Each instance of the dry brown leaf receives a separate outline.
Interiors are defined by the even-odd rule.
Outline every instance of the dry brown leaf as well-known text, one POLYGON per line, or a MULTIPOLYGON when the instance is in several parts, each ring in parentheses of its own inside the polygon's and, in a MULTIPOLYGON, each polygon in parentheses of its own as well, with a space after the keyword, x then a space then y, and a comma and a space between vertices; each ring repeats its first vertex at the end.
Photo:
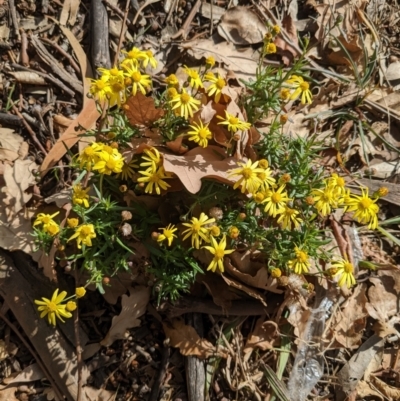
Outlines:
POLYGON ((192 326, 185 325, 184 321, 181 319, 173 319, 171 323, 167 322, 162 323, 167 338, 169 338, 169 345, 179 349, 182 355, 189 356, 196 356, 202 359, 205 359, 212 356, 227 357, 225 352, 222 348, 217 348, 207 340, 200 337, 192 326))
POLYGON ((43 372, 37 363, 33 363, 25 368, 21 371, 15 374, 4 379, 3 378, 3 383, 7 385, 15 383, 23 383, 35 381, 40 380, 45 376, 43 372))
POLYGON ((87 138, 82 138, 81 135, 87 132, 85 131, 93 128, 100 115, 97 109, 95 100, 91 99, 88 99, 79 115, 71 124, 54 145, 50 151, 46 156, 40 168, 41 174, 43 177, 51 167, 52 167, 64 156, 68 149, 75 145, 78 141, 89 142, 87 138), (83 126, 83 129, 79 128, 83 126))
POLYGON ((139 319, 145 312, 150 296, 150 289, 146 287, 136 287, 130 289, 130 295, 123 295, 121 300, 122 308, 121 313, 113 318, 111 326, 105 338, 99 343, 103 346, 109 347, 115 340, 126 338, 125 337, 126 332, 129 328, 138 327, 141 323, 139 319))
POLYGON ((5 388, 1 388, 0 391, 0 401, 19 401, 19 400, 15 395, 15 394, 18 390, 18 387, 14 386, 8 387, 8 386, 5 388))
POLYGON ((373 375, 371 375, 371 381, 382 394, 392 400, 399 400, 400 398, 400 388, 397 388, 389 385, 377 377, 373 375))
POLYGON ((19 158, 23 159, 22 154, 20 157, 21 147, 24 142, 23 139, 20 135, 14 133, 14 130, 8 128, 0 127, 0 161, 8 161, 12 162, 19 158))
POLYGON ((71 26, 75 25, 78 12, 80 3, 80 0, 65 0, 63 6, 63 7, 60 18, 60 24, 63 25, 67 25, 67 21, 71 26))
POLYGON ((149 126, 164 115, 164 111, 155 107, 154 99, 152 97, 148 97, 144 96, 140 91, 134 96, 130 96, 127 100, 123 107, 125 113, 131 125, 142 126, 149 126))
POLYGON ((0 362, 7 358, 8 358, 9 355, 7 349, 6 342, 5 344, 4 340, 0 339, 0 362))
POLYGON ((222 17, 219 25, 218 26, 218 31, 219 35, 229 42, 240 45, 249 45, 259 43, 263 41, 263 38, 267 31, 265 24, 259 19, 258 15, 247 7, 237 6, 228 9, 222 17))
POLYGON ((254 329, 247 341, 243 350, 244 356, 244 362, 248 361, 252 353, 256 348, 260 349, 264 351, 273 348, 275 341, 279 335, 279 331, 277 323, 269 320, 265 321, 265 316, 261 316, 257 321, 254 329))
POLYGON ((334 332, 334 337, 340 345, 350 349, 358 347, 361 341, 364 329, 365 329, 367 318, 367 314, 366 305, 367 299, 365 294, 366 290, 366 285, 364 283, 357 286, 350 297, 337 312, 334 316, 330 327, 334 332))
POLYGON ((88 386, 85 386, 83 390, 86 396, 87 401, 114 401, 116 398, 116 393, 102 388, 100 389, 88 386))
POLYGON ((171 172, 175 174, 190 193, 197 193, 201 188, 203 178, 212 178, 228 184, 233 184, 228 178, 227 171, 235 167, 236 165, 233 158, 227 158, 225 153, 220 147, 214 146, 210 146, 203 148, 196 147, 185 154, 181 156, 175 155, 163 154, 164 163, 164 167, 167 172, 171 172))
MULTIPOLYGON (((298 56, 298 51, 285 41, 282 36, 278 35, 275 40, 275 45, 277 46, 278 54, 280 54, 285 65, 289 65, 293 61, 294 57, 298 56)), ((282 27, 286 32, 288 36, 292 41, 296 45, 298 45, 298 41, 297 30, 295 22, 289 14, 283 18, 282 23, 282 27)))
POLYGON ((33 72, 23 71, 17 71, 15 72, 8 72, 8 74, 12 75, 16 80, 18 82, 24 84, 46 86, 47 84, 46 80, 41 76, 33 72))

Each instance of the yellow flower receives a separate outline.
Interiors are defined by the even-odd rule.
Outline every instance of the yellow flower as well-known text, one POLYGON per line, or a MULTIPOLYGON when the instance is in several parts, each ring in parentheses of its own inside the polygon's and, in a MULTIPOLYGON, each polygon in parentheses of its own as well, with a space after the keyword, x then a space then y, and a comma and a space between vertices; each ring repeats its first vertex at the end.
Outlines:
POLYGON ((168 244, 168 246, 171 246, 173 239, 177 236, 173 233, 178 230, 177 229, 173 224, 169 224, 167 227, 158 229, 163 230, 163 233, 159 235, 158 234, 157 242, 161 242, 165 240, 167 240, 168 244))
POLYGON ((195 125, 190 125, 190 128, 192 128, 192 131, 188 131, 189 141, 194 141, 194 142, 199 144, 200 147, 206 148, 208 144, 208 140, 212 139, 212 134, 208 127, 208 123, 204 126, 201 120, 200 119, 200 124, 195 123, 197 122, 192 123, 195 125))
POLYGON ((383 186, 383 187, 378 188, 378 190, 373 193, 373 197, 374 197, 378 198, 387 196, 389 192, 389 190, 388 188, 383 186))
POLYGON ((269 191, 265 192, 262 192, 260 191, 252 194, 254 200, 257 204, 261 204, 263 201, 268 195, 269 191))
POLYGON ((251 126, 251 124, 240 120, 239 118, 229 113, 225 110, 225 119, 221 116, 217 116, 218 119, 223 120, 223 121, 217 124, 222 125, 226 125, 228 130, 229 131, 235 133, 239 130, 243 131, 248 130, 251 126))
POLYGON ((171 99, 178 94, 178 92, 176 88, 174 87, 169 87, 166 91, 166 95, 167 99, 171 99))
POLYGON ((102 103, 106 101, 108 92, 110 90, 108 81, 109 81, 107 76, 103 76, 97 80, 91 79, 91 84, 89 90, 90 94, 96 99, 100 101, 102 103))
POLYGON ((226 250, 226 238, 224 235, 219 244, 214 238, 215 237, 210 237, 211 242, 211 246, 204 246, 203 248, 207 249, 210 253, 214 255, 213 259, 207 268, 207 270, 211 270, 213 273, 218 268, 221 273, 224 272, 223 260, 225 255, 232 253, 235 250, 226 250))
POLYGON ((66 310, 70 312, 74 312, 72 311, 76 310, 77 306, 76 302, 72 301, 68 301, 66 305, 66 310))
POLYGON ((103 149, 104 145, 104 144, 95 142, 85 148, 80 154, 78 158, 78 162, 80 163, 80 167, 81 169, 85 168, 87 171, 91 171, 92 165, 98 161, 99 159, 99 154, 98 152, 103 149))
POLYGON ((128 163, 124 162, 123 165, 121 172, 116 175, 117 178, 122 178, 120 179, 124 180, 132 179, 135 173, 134 168, 138 168, 139 166, 136 164, 135 163, 136 161, 132 159, 130 163, 128 163))
POLYGON ((146 89, 150 87, 151 85, 151 80, 149 75, 145 75, 140 73, 140 72, 136 67, 132 67, 132 68, 127 67, 124 75, 131 80, 132 88, 132 94, 135 96, 138 90, 144 95, 146 94, 146 89))
POLYGON ((80 183, 78 184, 73 186, 72 203, 75 205, 79 205, 84 207, 87 208, 89 207, 89 196, 87 192, 91 189, 90 188, 82 189, 82 187, 80 183))
POLYGON ((80 250, 82 246, 81 244, 88 246, 92 246, 92 242, 91 239, 96 237, 96 235, 93 224, 83 224, 77 228, 75 232, 68 240, 68 242, 76 238, 77 240, 77 245, 80 250))
POLYGON ((265 192, 266 191, 271 187, 273 187, 275 184, 276 180, 271 176, 272 174, 272 172, 270 168, 264 168, 262 172, 258 173, 257 176, 261 181, 260 189, 265 192))
POLYGON ((210 68, 212 68, 215 64, 215 58, 212 56, 208 56, 206 59, 206 65, 210 68))
POLYGON ((122 61, 121 66, 123 68, 131 66, 137 66, 140 60, 142 60, 146 57, 142 51, 136 47, 134 47, 129 51, 122 51, 122 53, 126 54, 126 58, 122 61))
POLYGON ((212 82, 212 83, 207 89, 207 93, 210 97, 214 95, 214 99, 216 103, 218 103, 220 99, 222 94, 222 90, 226 85, 226 81, 219 74, 216 76, 211 72, 210 72, 205 75, 205 80, 212 82))
POLYGON ((197 90, 200 88, 203 88, 203 84, 199 75, 198 72, 185 66, 184 67, 185 71, 188 76, 189 85, 193 88, 197 90))
POLYGON ((345 197, 345 211, 354 211, 354 217, 359 223, 364 224, 368 224, 368 229, 376 229, 378 225, 377 213, 379 212, 379 207, 376 203, 378 198, 373 199, 369 198, 369 188, 361 188, 362 194, 361 196, 350 194, 345 197))
POLYGON ((332 264, 332 269, 338 270, 337 271, 333 277, 338 279, 338 286, 342 286, 345 285, 349 288, 350 288, 357 283, 356 282, 354 275, 354 266, 348 261, 344 259, 340 259, 339 261, 334 261, 332 264))
POLYGON ((291 230, 292 228, 292 223, 294 226, 294 228, 298 228, 302 222, 302 219, 298 217, 299 211, 296 210, 291 208, 286 205, 285 205, 277 221, 278 225, 279 223, 283 229, 287 229, 291 230))
POLYGON ((229 174, 228 177, 236 176, 240 176, 240 178, 234 185, 234 189, 241 187, 241 192, 243 193, 247 192, 251 193, 255 193, 262 183, 261 179, 258 176, 258 174, 263 172, 264 170, 258 167, 258 160, 254 163, 249 159, 246 164, 240 162, 236 163, 242 167, 228 171, 229 174))
POLYGON ((261 168, 265 169, 269 167, 269 163, 268 160, 265 159, 261 159, 257 162, 259 162, 259 165, 257 165, 261 168))
POLYGON ((289 89, 287 88, 282 88, 280 92, 280 98, 285 101, 289 99, 291 95, 291 93, 289 89))
POLYGON ((157 170, 149 169, 145 171, 138 171, 145 177, 141 177, 136 180, 140 183, 147 183, 145 189, 145 193, 149 193, 152 194, 154 190, 159 196, 161 192, 161 189, 166 190, 170 185, 163 180, 171 177, 165 173, 164 167, 160 166, 157 170))
POLYGON ((69 228, 73 228, 77 227, 79 223, 79 219, 77 218, 67 218, 67 225, 69 228))
POLYGON ((61 212, 57 212, 51 215, 42 213, 38 214, 32 226, 36 226, 42 224, 42 231, 47 233, 53 236, 59 233, 59 225, 52 219, 56 216, 61 212))
POLYGON ((117 149, 113 150, 116 151, 111 154, 107 152, 102 152, 100 155, 100 160, 93 166, 93 170, 97 170, 101 174, 110 175, 113 173, 121 173, 123 168, 124 162, 123 156, 119 153, 117 149))
POLYGON ((288 197, 287 192, 283 192, 285 185, 281 185, 277 190, 275 188, 270 190, 269 191, 266 198, 264 199, 263 203, 267 203, 266 204, 264 211, 266 213, 273 217, 276 217, 276 215, 282 213, 285 209, 287 202, 291 200, 288 197))
POLYGON ((313 197, 314 205, 318 211, 322 216, 326 216, 331 213, 332 208, 337 208, 341 200, 338 194, 334 191, 334 187, 326 185, 324 189, 315 189, 310 192, 313 197))
POLYGON ((272 277, 274 278, 278 278, 281 277, 282 273, 282 271, 278 268, 273 268, 270 272, 272 277))
POLYGON ((168 87, 173 87, 178 88, 179 86, 179 82, 175 74, 170 74, 169 76, 165 78, 165 82, 167 83, 168 87))
POLYGON ((144 149, 143 153, 146 155, 141 158, 146 161, 140 163, 141 168, 142 167, 148 167, 147 171, 151 170, 154 171, 160 166, 161 166, 162 161, 161 156, 159 152, 155 147, 148 149, 144 149))
POLYGON ((220 226, 219 228, 217 225, 211 225, 213 226, 209 227, 209 232, 210 236, 216 237, 220 236, 221 232, 220 226))
POLYGON ((86 289, 83 287, 77 287, 75 290, 75 294, 77 298, 83 298, 86 293, 86 289))
POLYGON ((311 266, 307 252, 298 248, 296 246, 294 250, 296 257, 288 262, 288 266, 291 270, 292 268, 296 274, 301 274, 308 273, 309 269, 310 265, 311 266))
POLYGON ((326 180, 326 184, 329 186, 333 187, 334 192, 336 192, 338 196, 344 195, 346 190, 345 186, 346 183, 344 178, 335 173, 332 173, 330 177, 326 180))
POLYGON ((66 310, 66 304, 61 304, 65 298, 68 292, 64 291, 58 294, 59 289, 56 289, 52 296, 50 300, 46 298, 42 297, 42 300, 34 300, 35 304, 38 305, 38 311, 41 312, 40 318, 44 318, 47 314, 49 324, 56 325, 56 318, 57 318, 64 322, 63 317, 68 318, 72 317, 72 314, 66 310))
POLYGON ((197 111, 201 102, 194 98, 183 89, 182 88, 182 93, 177 95, 172 98, 169 102, 173 105, 172 110, 176 110, 175 113, 180 116, 188 120, 188 116, 193 117, 193 113, 197 111))
POLYGON ((276 53, 277 49, 275 44, 273 43, 267 43, 264 47, 264 53, 267 54, 272 54, 276 53))
POLYGON ((153 54, 151 50, 147 50, 143 52, 143 56, 144 56, 142 63, 143 68, 147 68, 147 65, 150 64, 150 65, 154 70, 157 66, 157 60, 155 59, 153 54))
POLYGON ((191 236, 191 241, 192 247, 199 249, 201 241, 209 242, 209 234, 208 230, 206 226, 210 224, 215 222, 215 218, 209 218, 206 214, 201 212, 199 219, 193 216, 190 223, 183 223, 183 226, 190 227, 181 233, 184 235, 183 240, 185 240, 191 236))
POLYGON ((98 68, 98 70, 102 75, 102 77, 104 77, 108 79, 108 80, 116 78, 119 79, 123 79, 123 71, 115 67, 114 67, 110 69, 100 68, 98 68))
POLYGON ((126 95, 124 78, 122 75, 122 78, 118 76, 117 77, 111 76, 109 79, 109 89, 107 95, 107 97, 109 101, 109 106, 111 107, 115 105, 118 105, 118 107, 121 107, 121 104, 125 102, 126 98, 126 95))
POLYGON ((281 29, 280 26, 276 25, 273 25, 271 29, 272 33, 276 35, 280 33, 281 29))
POLYGON ((304 104, 311 104, 312 102, 312 94, 309 88, 309 83, 305 81, 304 80, 301 76, 294 75, 290 77, 290 79, 286 81, 286 83, 292 86, 295 90, 292 94, 290 98, 291 100, 295 100, 296 99, 301 95, 301 103, 304 104))
POLYGON ((240 234, 240 230, 235 226, 231 226, 228 230, 228 234, 231 239, 236 239, 238 238, 240 234))

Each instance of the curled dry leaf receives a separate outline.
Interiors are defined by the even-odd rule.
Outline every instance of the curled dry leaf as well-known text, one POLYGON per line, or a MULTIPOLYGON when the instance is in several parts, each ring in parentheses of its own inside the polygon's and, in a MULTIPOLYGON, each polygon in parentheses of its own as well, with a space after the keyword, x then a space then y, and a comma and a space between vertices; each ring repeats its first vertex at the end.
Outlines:
POLYGON ((42 370, 37 363, 33 363, 25 368, 21 371, 17 373, 7 377, 8 378, 3 379, 3 383, 9 385, 9 384, 18 383, 25 383, 40 380, 45 376, 42 370))
POLYGON ((371 375, 371 380, 372 382, 381 393, 390 399, 395 400, 399 400, 400 398, 400 389, 389 385, 377 377, 373 375, 371 375))
POLYGON ((7 73, 11 75, 16 79, 16 81, 23 84, 36 85, 44 86, 48 84, 47 83, 45 79, 37 74, 33 72, 21 71, 11 72, 11 71, 7 73))
POLYGON ((130 328, 137 327, 141 324, 139 319, 145 312, 150 296, 150 289, 146 287, 136 287, 130 289, 130 295, 122 295, 122 301, 121 299, 122 308, 121 313, 113 318, 111 326, 105 338, 99 343, 103 346, 108 347, 116 340, 125 338, 126 331, 130 328))
MULTIPOLYGON (((294 57, 298 56, 298 51, 285 40, 283 38, 281 35, 278 35, 275 40, 275 45, 277 46, 278 52, 282 57, 282 61, 283 61, 285 65, 289 65, 291 61, 292 61, 294 57)), ((283 18, 282 23, 282 27, 285 31, 293 43, 293 44, 298 45, 298 41, 297 30, 295 22, 291 16, 288 15, 283 18)))
POLYGON ((181 156, 175 155, 163 154, 164 163, 164 167, 167 172, 171 172, 175 174, 190 193, 197 193, 201 188, 203 178, 212 178, 228 184, 233 184, 228 178, 227 171, 235 167, 234 158, 227 158, 222 149, 216 146, 209 146, 206 148, 201 148, 197 147, 193 149, 181 156))
POLYGON ((265 320, 265 316, 261 316, 257 321, 254 330, 249 337, 246 343, 243 351, 244 353, 244 362, 248 361, 254 349, 258 348, 264 351, 273 348, 275 341, 279 335, 278 325, 273 321, 265 320))
POLYGON ((217 348, 207 340, 200 337, 192 326, 185 325, 184 321, 181 319, 174 319, 171 323, 167 322, 162 323, 166 336, 169 338, 171 347, 179 348, 182 355, 189 356, 196 356, 202 359, 205 359, 212 356, 217 356, 226 358, 226 351, 220 347, 217 348))
POLYGON ((258 15, 247 7, 238 6, 236 7, 229 8, 221 18, 221 22, 218 26, 218 32, 226 41, 240 45, 249 45, 262 42, 264 36, 267 31, 265 24, 259 19, 258 15))
POLYGON ((155 107, 154 99, 152 97, 148 97, 144 96, 140 91, 134 96, 130 96, 127 100, 123 107, 125 113, 131 125, 142 126, 149 126, 164 115, 164 111, 155 107))

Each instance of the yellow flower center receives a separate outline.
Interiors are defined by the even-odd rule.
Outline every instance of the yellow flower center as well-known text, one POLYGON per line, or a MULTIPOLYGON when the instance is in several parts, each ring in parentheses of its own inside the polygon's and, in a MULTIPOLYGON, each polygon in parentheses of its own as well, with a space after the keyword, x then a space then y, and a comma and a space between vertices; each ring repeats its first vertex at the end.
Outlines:
POLYGON ((113 153, 113 148, 110 146, 106 145, 103 147, 103 151, 104 151, 109 154, 112 155, 113 153))
POLYGON ((198 132, 198 136, 202 139, 206 139, 207 138, 209 134, 209 130, 205 128, 200 128, 198 132))
POLYGON ((268 168, 269 164, 267 160, 266 159, 262 159, 260 160, 259 161, 258 167, 259 166, 261 168, 268 168))
POLYGON ((290 208, 286 208, 285 213, 286 215, 290 217, 291 216, 295 214, 296 210, 290 208))
POLYGON ((226 81, 224 79, 220 78, 215 82, 216 87, 220 90, 221 90, 225 87, 226 83, 226 81))
POLYGON ((136 50, 132 50, 127 53, 128 58, 133 59, 135 59, 139 57, 140 53, 136 50))
POLYGON ((345 264, 344 262, 343 268, 346 273, 352 273, 354 272, 354 268, 352 264, 350 262, 346 262, 345 264))
POLYGON ((120 83, 113 83, 111 86, 112 91, 115 92, 119 92, 124 89, 124 86, 120 83))
POLYGON ((279 203, 281 201, 282 197, 280 193, 273 193, 271 196, 271 201, 274 203, 279 203))
POLYGON ((302 82, 299 86, 302 91, 305 91, 309 89, 309 83, 307 82, 302 82))
POLYGON ((263 193, 259 192, 254 196, 255 201, 259 203, 261 203, 264 199, 265 197, 263 193))
POLYGON ((296 255, 298 260, 299 261, 303 263, 307 261, 308 257, 308 256, 305 252, 301 251, 298 251, 296 255))
POLYGON ((86 147, 84 151, 84 154, 87 156, 93 156, 95 153, 94 149, 90 146, 88 147, 86 147))
POLYGON ((44 224, 49 224, 52 219, 48 216, 43 216, 45 217, 41 217, 43 218, 41 219, 44 224))
POLYGON ((53 302, 49 302, 47 306, 48 310, 51 312, 55 312, 57 309, 57 304, 53 302))
POLYGON ((106 82, 105 82, 101 80, 99 80, 98 82, 97 80, 95 87, 96 85, 97 90, 103 90, 106 86, 107 85, 106 82))
POLYGON ((149 179, 149 182, 158 183, 160 181, 160 177, 158 173, 154 173, 149 179))
POLYGON ((242 174, 245 179, 247 179, 251 178, 253 174, 253 170, 249 167, 244 167, 242 171, 242 174))
POLYGON ((233 116, 229 117, 229 121, 228 119, 229 124, 233 125, 237 125, 239 122, 239 118, 233 116))
POLYGON ((201 224, 198 222, 194 223, 193 223, 192 227, 192 231, 197 233, 198 232, 199 232, 201 228, 201 224))
POLYGON ((265 181, 266 177, 267 179, 267 174, 264 172, 259 173, 257 174, 258 178, 259 178, 263 181, 265 181))
POLYGON ((371 199, 367 198, 363 198, 360 202, 359 204, 360 208, 364 210, 368 210, 372 204, 374 202, 371 199))
POLYGON ((140 81, 142 77, 141 73, 137 71, 136 71, 132 73, 131 76, 134 82, 140 82, 140 81))
POLYGON ((81 236, 86 237, 90 235, 92 230, 91 229, 90 227, 85 226, 83 227, 82 227, 80 232, 81 234, 81 236))
POLYGON ((106 164, 107 168, 111 170, 114 170, 117 164, 117 161, 113 158, 109 158, 109 159, 106 164))
POLYGON ((114 67, 115 68, 110 69, 110 75, 114 76, 118 76, 119 71, 118 69, 114 67))
POLYGON ((218 248, 216 249, 215 250, 215 257, 218 259, 222 259, 224 257, 224 253, 225 254, 223 249, 218 248))
POLYGON ((180 97, 182 105, 183 104, 188 104, 191 98, 192 97, 188 94, 186 93, 182 93, 180 97))

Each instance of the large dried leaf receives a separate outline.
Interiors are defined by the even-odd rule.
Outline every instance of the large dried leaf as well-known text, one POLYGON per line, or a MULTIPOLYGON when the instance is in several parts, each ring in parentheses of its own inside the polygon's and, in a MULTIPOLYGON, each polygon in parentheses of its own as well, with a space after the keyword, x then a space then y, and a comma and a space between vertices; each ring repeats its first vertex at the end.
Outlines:
POLYGON ((228 9, 222 17, 219 25, 218 26, 218 32, 226 41, 240 45, 249 45, 262 42, 264 36, 267 31, 266 26, 259 18, 258 15, 247 7, 238 6, 228 9))
POLYGON ((13 161, 19 158, 19 151, 22 144, 24 142, 22 137, 14 132, 14 130, 8 128, 0 127, 0 161, 13 161))
POLYGON ((116 340, 125 338, 126 331, 130 328, 137 327, 141 324, 139 319, 145 312, 150 296, 150 289, 146 287, 136 287, 130 289, 130 295, 123 295, 121 303, 122 307, 121 313, 113 318, 111 327, 105 338, 99 343, 103 346, 109 347, 116 340))
POLYGON ((164 115, 164 111, 155 107, 154 99, 152 97, 148 97, 144 96, 140 91, 134 96, 130 96, 125 103, 123 108, 128 119, 131 125, 145 126, 147 127, 149 126, 164 115))
POLYGON ((45 376, 42 370, 37 363, 33 363, 25 368, 21 371, 14 374, 4 379, 3 378, 3 383, 9 385, 15 383, 25 383, 40 380, 45 376))
POLYGON ((167 322, 163 323, 163 327, 166 335, 170 341, 169 343, 172 347, 179 348, 182 355, 189 356, 196 356, 203 359, 214 356, 226 357, 226 353, 221 348, 217 348, 207 340, 200 337, 192 326, 185 325, 184 321, 181 319, 174 319, 171 323, 167 322))
POLYGON ((19 401, 19 397, 18 399, 15 395, 18 390, 18 387, 14 386, 9 387, 1 388, 0 389, 0 401, 19 401))
POLYGON ((190 193, 197 193, 201 188, 203 178, 211 178, 229 184, 233 184, 228 178, 227 171, 237 166, 233 158, 227 158, 224 152, 220 147, 214 146, 209 146, 206 148, 201 148, 197 147, 191 150, 182 156, 178 155, 172 155, 164 154, 164 167, 167 172, 171 172, 175 174, 190 193))

